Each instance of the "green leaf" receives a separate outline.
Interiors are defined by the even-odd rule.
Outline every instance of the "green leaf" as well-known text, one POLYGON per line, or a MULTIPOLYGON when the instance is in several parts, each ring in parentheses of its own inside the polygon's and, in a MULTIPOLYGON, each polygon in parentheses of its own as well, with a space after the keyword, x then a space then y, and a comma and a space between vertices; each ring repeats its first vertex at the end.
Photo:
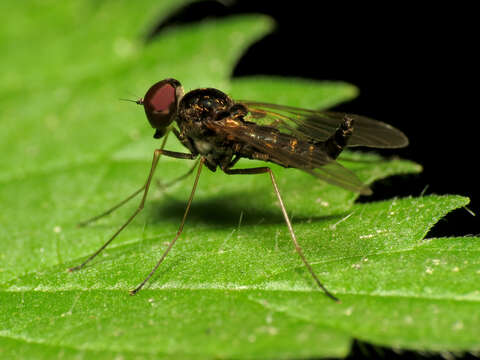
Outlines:
MULTIPOLYGON (((202 358, 298 358, 346 356, 353 338, 387 346, 434 351, 478 351, 480 323, 478 314, 479 238, 424 239, 430 228, 450 211, 468 204, 468 199, 456 196, 432 196, 391 200, 355 205, 357 195, 321 182, 302 172, 272 165, 299 240, 309 261, 326 286, 343 301, 335 304, 318 290, 294 251, 268 176, 232 176, 204 171, 183 235, 145 289, 133 298, 126 292, 143 280, 176 232, 191 188, 192 176, 166 190, 154 186, 145 209, 99 257, 79 273, 65 272, 101 246, 135 209, 135 201, 87 228, 77 228, 78 221, 101 212, 139 188, 147 176, 154 147, 158 146, 140 108, 116 101, 118 97, 141 96, 153 82, 166 77, 177 77, 187 89, 209 85, 228 91, 232 96, 313 108, 325 108, 353 98, 358 91, 351 84, 268 77, 229 79, 232 68, 245 49, 272 28, 271 20, 256 14, 170 28, 146 45, 140 36, 186 1, 109 2, 88 1, 69 3, 30 1, 27 5, 4 1, 0 7, 5 16, 0 33, 1 65, 6 71, 0 84, 2 127, 1 139, 0 188, 0 357, 5 358, 202 358)), ((390 175, 420 172, 420 165, 400 159, 385 160, 374 154, 346 153, 340 161, 368 184, 390 175)), ((190 169, 191 163, 162 157, 156 177, 165 183, 190 169)), ((166 148, 177 151, 182 147, 171 138, 166 148)), ((242 161, 239 166, 255 166, 260 162, 242 161)))
POLYGON ((235 98, 248 100, 251 99, 258 101, 268 102, 313 109, 321 108, 325 109, 336 105, 339 103, 350 100, 356 97, 358 93, 358 89, 354 86, 348 83, 327 81, 320 82, 306 79, 296 78, 281 78, 269 76, 256 76, 254 77, 247 77, 237 78, 232 81, 231 95, 235 98))

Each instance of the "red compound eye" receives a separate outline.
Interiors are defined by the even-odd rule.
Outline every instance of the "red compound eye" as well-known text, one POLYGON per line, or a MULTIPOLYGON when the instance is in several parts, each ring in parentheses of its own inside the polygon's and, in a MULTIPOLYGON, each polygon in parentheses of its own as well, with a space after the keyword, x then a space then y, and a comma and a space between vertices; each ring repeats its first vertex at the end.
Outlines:
POLYGON ((151 86, 144 97, 142 103, 143 103, 146 115, 152 127, 158 130, 160 134, 163 133, 173 120, 176 112, 178 91, 177 90, 182 87, 177 80, 171 79, 165 79, 151 86))
POLYGON ((150 111, 155 112, 169 112, 171 106, 175 101, 175 88, 169 84, 165 84, 157 83, 149 89, 144 99, 144 106, 149 108, 150 111))

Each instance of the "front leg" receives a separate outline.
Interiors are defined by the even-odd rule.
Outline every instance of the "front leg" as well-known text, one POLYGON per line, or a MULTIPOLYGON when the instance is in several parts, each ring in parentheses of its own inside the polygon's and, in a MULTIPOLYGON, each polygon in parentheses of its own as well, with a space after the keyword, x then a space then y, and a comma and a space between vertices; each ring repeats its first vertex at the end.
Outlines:
POLYGON ((186 137, 180 132, 175 128, 172 128, 173 133, 174 133, 177 138, 190 152, 196 156, 198 155, 198 152, 194 145, 191 141, 190 138, 186 137))
POLYGON ((92 260, 106 248, 133 220, 144 207, 151 182, 161 155, 181 159, 195 160, 196 156, 192 154, 182 153, 159 149, 154 151, 152 163, 147 179, 144 185, 126 199, 112 208, 101 214, 81 223, 83 225, 85 225, 109 214, 142 192, 143 192, 143 196, 137 208, 133 213, 119 229, 96 251, 92 254, 83 262, 79 265, 71 268, 68 270, 71 272, 79 270, 92 260))

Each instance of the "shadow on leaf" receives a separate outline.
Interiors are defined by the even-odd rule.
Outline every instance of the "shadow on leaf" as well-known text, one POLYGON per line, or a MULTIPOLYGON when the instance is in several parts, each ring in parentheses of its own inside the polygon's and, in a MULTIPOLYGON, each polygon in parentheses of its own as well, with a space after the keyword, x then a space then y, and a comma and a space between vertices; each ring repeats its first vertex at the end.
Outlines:
MULTIPOLYGON (((235 227, 241 222, 241 226, 253 226, 261 224, 280 224, 285 223, 281 210, 278 204, 266 201, 264 192, 231 192, 206 199, 202 199, 194 200, 187 218, 187 223, 200 224, 209 224, 218 226, 235 227)), ((186 207, 186 201, 181 201, 170 196, 166 196, 161 200, 153 201, 147 211, 149 219, 154 222, 169 221, 176 221, 180 224, 182 218, 186 207)), ((342 214, 341 215, 309 217, 295 215, 292 220, 293 223, 318 221, 332 219, 341 218, 342 214)))

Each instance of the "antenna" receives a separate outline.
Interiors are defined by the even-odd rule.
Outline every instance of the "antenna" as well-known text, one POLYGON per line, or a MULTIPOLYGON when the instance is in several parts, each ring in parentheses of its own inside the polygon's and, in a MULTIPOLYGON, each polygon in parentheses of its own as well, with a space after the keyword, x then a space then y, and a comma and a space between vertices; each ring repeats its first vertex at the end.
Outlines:
POLYGON ((128 99, 124 98, 119 98, 119 100, 124 101, 134 102, 135 103, 141 105, 143 104, 143 98, 141 98, 137 100, 128 99))

